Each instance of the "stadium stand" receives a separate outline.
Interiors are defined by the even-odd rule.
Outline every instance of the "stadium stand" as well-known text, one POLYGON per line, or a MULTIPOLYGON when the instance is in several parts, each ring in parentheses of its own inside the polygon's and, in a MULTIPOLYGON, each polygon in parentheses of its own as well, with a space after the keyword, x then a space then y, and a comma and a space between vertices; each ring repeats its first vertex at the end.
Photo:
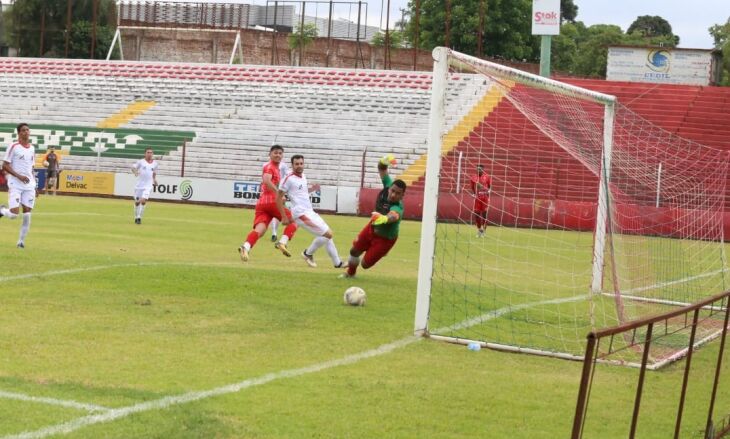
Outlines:
MULTIPOLYGON (((364 185, 378 187, 377 173, 369 163, 385 152, 394 152, 401 161, 400 171, 413 171, 413 187, 421 188, 430 99, 430 74, 418 72, 358 70, 269 66, 238 66, 176 63, 4 58, 0 60, 0 143, 8 144, 14 125, 21 120, 33 124, 33 134, 48 132, 51 137, 36 142, 41 147, 56 142, 66 156, 64 166, 80 170, 126 171, 148 144, 161 156, 161 174, 181 175, 185 145, 184 171, 186 176, 257 179, 269 147, 274 142, 287 146, 287 154, 301 153, 306 155, 309 178, 322 184, 360 186, 364 156, 366 160, 364 185), (110 121, 120 129, 102 128, 110 121)), ((507 102, 498 100, 485 104, 484 115, 464 131, 460 120, 485 102, 479 101, 489 87, 483 78, 463 74, 452 77, 456 86, 447 98, 449 129, 461 136, 497 138, 491 166, 495 192, 510 196, 516 184, 534 186, 535 197, 583 201, 592 199, 597 180, 575 161, 565 157, 537 128, 526 126, 523 139, 500 139, 493 120, 513 120, 524 125, 524 118, 507 102), (539 166, 525 159, 539 150, 543 156, 539 166)), ((615 95, 619 101, 654 124, 680 136, 710 146, 730 150, 730 91, 723 88, 614 82, 583 79, 563 79, 579 86, 615 95)), ((466 173, 473 158, 457 143, 445 156, 445 169, 456 171, 458 154, 463 152, 466 173)))
MULTIPOLYGON (((394 152, 406 166, 425 153, 430 95, 430 74, 408 72, 166 63, 122 62, 5 58, 0 61, 0 79, 4 92, 0 100, 1 141, 8 143, 14 124, 21 120, 33 124, 33 135, 50 131, 63 131, 65 141, 55 144, 65 152, 64 166, 82 170, 127 171, 133 159, 142 156, 138 149, 151 145, 161 157, 160 174, 180 175, 183 165, 183 143, 185 147, 185 176, 258 179, 270 145, 274 142, 287 146, 287 154, 302 153, 307 157, 309 178, 323 184, 360 185, 364 153, 372 161, 385 152, 394 152), (141 137, 132 143, 117 141, 106 144, 100 132, 141 137), (116 116, 133 107, 141 107, 134 115, 116 116), (105 128, 110 120, 128 131, 105 128), (79 132, 72 140, 67 134, 68 130, 79 132), (151 102, 144 105, 130 105, 137 102, 151 102), (101 142, 102 152, 95 148, 101 142)), ((489 84, 474 76, 462 75, 454 78, 456 91, 448 98, 449 114, 457 115, 468 111, 489 84)), ((366 185, 378 186, 379 182, 373 166, 366 166, 366 185)), ((42 149, 47 141, 35 139, 42 149)))

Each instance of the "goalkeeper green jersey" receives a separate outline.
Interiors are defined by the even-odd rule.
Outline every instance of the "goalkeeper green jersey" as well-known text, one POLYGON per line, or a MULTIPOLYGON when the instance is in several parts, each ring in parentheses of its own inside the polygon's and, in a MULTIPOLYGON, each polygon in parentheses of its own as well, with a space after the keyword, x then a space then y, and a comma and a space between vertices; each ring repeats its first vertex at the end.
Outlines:
POLYGON ((388 199, 388 191, 394 180, 387 174, 383 176, 382 181, 384 188, 379 194, 376 201, 375 211, 386 216, 391 211, 398 213, 399 219, 395 222, 373 226, 375 234, 388 239, 397 239, 399 232, 399 225, 404 212, 404 208, 402 200, 396 203, 391 203, 388 199))

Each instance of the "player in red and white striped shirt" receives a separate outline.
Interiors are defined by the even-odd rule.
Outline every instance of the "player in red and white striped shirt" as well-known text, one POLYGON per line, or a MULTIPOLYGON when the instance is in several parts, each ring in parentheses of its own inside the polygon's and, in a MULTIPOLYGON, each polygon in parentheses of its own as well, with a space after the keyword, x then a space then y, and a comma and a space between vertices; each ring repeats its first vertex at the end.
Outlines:
POLYGON ((285 227, 283 234, 279 241, 275 243, 275 247, 288 257, 292 256, 287 248, 287 243, 293 236, 297 228, 296 224, 292 222, 291 212, 285 208, 281 208, 277 205, 278 187, 281 179, 279 166, 283 156, 283 146, 275 145, 271 147, 269 155, 270 161, 263 169, 261 194, 256 204, 253 230, 248 235, 245 242, 238 248, 242 262, 247 262, 250 257, 250 251, 260 237, 265 233, 272 218, 280 220, 285 227))
POLYGON ((22 249, 26 246, 24 242, 30 227, 32 208, 33 210, 36 194, 36 181, 34 177, 33 168, 35 160, 35 148, 29 141, 30 131, 28 124, 22 123, 17 126, 18 140, 7 148, 1 168, 8 174, 8 190, 9 210, 5 205, 0 206, 0 217, 6 217, 13 220, 18 217, 21 205, 23 210, 22 222, 17 247, 22 249))

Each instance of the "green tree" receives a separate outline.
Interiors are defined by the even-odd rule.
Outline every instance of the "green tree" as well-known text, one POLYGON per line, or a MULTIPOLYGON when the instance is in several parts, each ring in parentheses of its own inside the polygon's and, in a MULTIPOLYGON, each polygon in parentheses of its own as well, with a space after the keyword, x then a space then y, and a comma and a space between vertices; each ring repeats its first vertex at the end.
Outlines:
MULTIPOLYGON (((397 30, 393 30, 388 33, 389 45, 390 48, 403 48, 408 46, 407 42, 405 39, 405 33, 397 30)), ((381 31, 374 35, 371 41, 371 44, 376 47, 385 47, 385 33, 381 31)))
POLYGON ((574 4, 574 0, 561 0, 561 22, 567 22, 574 23, 576 18, 578 14, 578 6, 574 4))
MULTIPOLYGON (((71 34, 69 44, 69 58, 88 58, 91 50, 92 30, 92 23, 88 21, 82 20, 72 23, 71 34)), ((97 41, 94 52, 94 59, 105 59, 114 35, 114 31, 110 28, 106 26, 97 26, 96 35, 97 41)))
MULTIPOLYGON (((532 0, 487 0, 485 23, 482 43, 486 55, 508 59, 528 60, 535 61, 539 53, 539 39, 531 35, 530 17, 532 10, 532 0)), ((458 51, 475 55, 478 46, 477 41, 479 21, 479 0, 451 0, 450 47, 458 51)), ((419 31, 419 47, 428 51, 437 46, 445 45, 446 0, 421 0, 419 31)), ((410 20, 407 29, 407 40, 412 41, 415 28, 415 20, 410 20)), ((409 0, 409 17, 415 17, 415 0, 409 0)))
POLYGON ((299 24, 288 37, 288 41, 289 47, 293 50, 298 50, 301 44, 304 49, 311 44, 318 35, 318 29, 315 23, 305 23, 303 29, 299 24))
MULTIPOLYGON (((63 56, 65 51, 67 12, 68 0, 16 0, 12 7, 4 15, 7 30, 8 44, 18 48, 21 56, 63 56), (43 27, 43 53, 41 53, 41 31, 43 27)), ((102 52, 105 57, 111 39, 103 46, 102 41, 99 37, 101 28, 105 26, 113 30, 116 10, 114 0, 97 0, 97 48, 95 55, 102 52)), ((93 22, 93 0, 75 0, 72 2, 71 23, 77 23, 82 21, 93 22)), ((88 58, 91 45, 91 32, 89 32, 87 50, 84 57, 78 52, 77 56, 88 58)), ((69 39, 73 38, 73 29, 69 39)))
POLYGON ((608 47, 614 45, 623 45, 625 35, 619 26, 601 24, 587 27, 585 36, 577 46, 577 56, 575 60, 574 71, 578 75, 594 77, 605 77, 606 73, 608 47))
POLYGON ((554 70, 566 73, 573 74, 577 74, 576 67, 577 61, 580 55, 578 51, 579 45, 586 39, 587 33, 587 29, 581 21, 563 24, 559 35, 553 36, 551 54, 551 65, 554 70))
POLYGON ((633 34, 637 33, 642 36, 647 38, 658 37, 671 37, 674 42, 673 46, 679 45, 679 37, 674 35, 672 31, 672 28, 668 21, 659 16, 639 16, 629 27, 626 34, 633 34))
POLYGON ((318 29, 315 23, 305 23, 303 27, 299 24, 288 37, 288 42, 289 46, 292 51, 292 61, 293 65, 302 65, 302 59, 307 48, 314 40, 318 35, 318 29), (302 57, 300 57, 300 50, 301 48, 302 57))
POLYGON ((719 78, 719 85, 730 86, 730 17, 724 24, 716 24, 709 28, 709 32, 714 40, 715 48, 722 51, 722 65, 721 78, 719 78))

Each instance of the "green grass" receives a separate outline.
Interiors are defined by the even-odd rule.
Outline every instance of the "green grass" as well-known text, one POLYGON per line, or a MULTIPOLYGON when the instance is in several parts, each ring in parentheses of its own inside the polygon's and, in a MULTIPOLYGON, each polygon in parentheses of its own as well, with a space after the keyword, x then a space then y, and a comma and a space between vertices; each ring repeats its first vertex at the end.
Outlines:
MULTIPOLYGON (((198 392, 344 358, 412 336, 420 223, 405 222, 398 244, 382 262, 353 281, 336 278, 340 271, 330 268, 324 250, 317 255, 318 269, 309 269, 297 255, 312 239, 301 229, 290 246, 296 256, 286 260, 264 236, 252 252, 252 260, 244 266, 235 250, 251 226, 252 210, 150 202, 141 226, 133 225, 131 201, 74 197, 40 197, 24 252, 15 248, 19 222, 0 218, 0 391, 120 409, 190 392, 198 392), (342 292, 353 284, 368 291, 368 306, 361 308, 342 306, 342 292)), ((473 353, 462 346, 422 340, 348 364, 276 379, 235 392, 137 413, 75 429, 65 437, 176 437, 285 438, 314 437, 556 438, 569 436, 580 377, 581 363, 485 350, 473 353)), ((584 437, 626 437, 637 370, 599 365, 584 437)), ((684 362, 648 375, 638 437, 663 438, 673 431, 676 412, 676 391, 684 362)), ((0 437, 60 425, 90 414, 80 409, 0 397, 0 437)), ((705 420, 711 368, 718 343, 695 353, 682 437, 698 437, 705 420)), ((364 218, 327 216, 342 255, 364 223, 364 218)), ((730 412, 730 384, 721 382, 717 414, 730 412)), ((563 304, 571 314, 586 305, 563 304)), ((727 353, 722 373, 727 377, 730 362, 727 353)), ((543 318, 521 311, 537 322, 543 318)), ((492 227, 488 233, 508 233, 492 227)), ((586 240, 582 234, 569 239, 586 240)))

